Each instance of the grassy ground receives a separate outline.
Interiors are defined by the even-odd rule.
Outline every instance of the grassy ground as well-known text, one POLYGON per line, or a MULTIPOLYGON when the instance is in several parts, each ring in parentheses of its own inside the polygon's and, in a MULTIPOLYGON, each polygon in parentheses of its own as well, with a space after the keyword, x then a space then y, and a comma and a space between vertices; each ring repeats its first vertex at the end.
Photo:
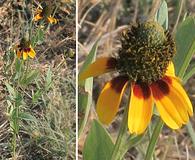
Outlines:
MULTIPOLYGON (((140 0, 141 1, 131 0, 105 0, 107 1, 93 0, 88 1, 86 0, 80 0, 79 3, 79 64, 80 67, 86 56, 94 43, 100 38, 98 52, 98 56, 110 56, 115 54, 120 46, 119 39, 120 32, 130 24, 134 23, 138 21, 146 19, 147 16, 151 8, 152 1, 140 0)), ((176 133, 172 131, 165 126, 162 133, 160 136, 157 147, 155 153, 159 160, 181 160, 188 159, 192 160, 195 159, 195 149, 192 144, 192 142, 188 132, 186 128, 184 127, 176 133)), ((169 14, 169 30, 172 31, 178 15, 179 11, 179 1, 172 1, 168 0, 169 14)), ((93 96, 96 103, 97 98, 102 88, 107 80, 111 79, 112 75, 106 74, 105 76, 101 76, 95 79, 93 96)), ((126 155, 126 160, 137 160, 142 159, 142 152, 143 154, 148 143, 144 143, 142 146, 131 149, 126 155)), ((90 123, 92 119, 97 118, 94 109, 95 105, 91 108, 90 116, 87 126, 84 133, 81 137, 79 143, 79 147, 80 159, 82 159, 82 151, 85 139, 87 134, 90 127, 90 123)), ((195 14, 195 1, 187 0, 183 2, 183 7, 179 21, 181 21, 185 13, 191 14, 195 14)), ((110 127, 108 127, 108 131, 113 135, 113 141, 116 138, 120 123, 121 119, 121 112, 119 112, 117 117, 110 127)), ((193 104, 195 104, 194 93, 195 95, 194 84, 194 77, 192 77, 185 86, 188 93, 191 99, 193 104)), ((192 124, 195 124, 195 118, 193 117, 191 120, 192 124)), ((195 125, 193 126, 195 129, 195 125)))
POLYGON ((15 77, 17 59, 14 53, 10 52, 15 44, 19 42, 25 32, 32 30, 32 38, 37 32, 36 28, 41 26, 37 22, 33 29, 27 22, 33 17, 33 15, 39 4, 43 4, 39 1, 16 1, 4 0, 0 2, 0 159, 29 160, 54 160, 75 159, 75 152, 76 134, 75 113, 76 109, 75 102, 75 50, 76 46, 75 37, 75 1, 58 0, 54 1, 55 7, 55 16, 58 20, 58 23, 54 25, 46 25, 42 36, 39 40, 34 48, 37 54, 35 59, 29 59, 27 63, 29 71, 34 70, 38 71, 38 73, 33 81, 29 82, 27 86, 20 86, 16 88, 17 82, 17 78, 15 77), (13 129, 11 124, 13 119, 11 113, 10 94, 5 84, 6 83, 10 84, 21 95, 22 100, 19 112, 26 113, 31 116, 18 121, 19 125, 19 132, 16 136, 16 141, 15 152, 13 148, 13 129))

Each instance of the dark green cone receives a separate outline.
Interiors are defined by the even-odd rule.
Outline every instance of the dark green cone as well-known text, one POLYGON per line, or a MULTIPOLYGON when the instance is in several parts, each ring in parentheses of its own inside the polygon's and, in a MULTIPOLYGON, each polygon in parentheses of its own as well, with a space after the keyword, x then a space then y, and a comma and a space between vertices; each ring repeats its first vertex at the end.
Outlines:
POLYGON ((117 68, 121 74, 127 74, 132 81, 137 82, 141 82, 149 84, 160 79, 164 76, 167 69, 168 64, 172 59, 176 51, 176 47, 174 42, 171 36, 168 31, 164 31, 164 29, 156 22, 146 22, 138 25, 137 26, 133 26, 125 31, 122 35, 121 41, 122 45, 121 49, 119 51, 118 63, 117 68))

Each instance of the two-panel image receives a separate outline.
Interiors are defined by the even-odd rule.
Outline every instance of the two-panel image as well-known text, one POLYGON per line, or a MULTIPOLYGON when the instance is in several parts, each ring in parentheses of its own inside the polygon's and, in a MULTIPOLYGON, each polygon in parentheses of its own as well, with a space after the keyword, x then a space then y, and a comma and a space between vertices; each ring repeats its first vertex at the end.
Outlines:
POLYGON ((11 0, 0 0, 0 160, 195 160, 195 118, 193 114, 195 103, 195 0, 11 0))

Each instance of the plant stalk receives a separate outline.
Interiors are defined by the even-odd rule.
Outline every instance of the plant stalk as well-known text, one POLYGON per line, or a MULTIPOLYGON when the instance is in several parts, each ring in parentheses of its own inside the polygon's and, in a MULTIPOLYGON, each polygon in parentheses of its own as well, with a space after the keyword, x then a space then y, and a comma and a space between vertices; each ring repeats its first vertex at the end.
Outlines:
POLYGON ((163 127, 164 123, 161 119, 160 117, 159 117, 156 125, 151 137, 147 150, 145 158, 145 160, 150 160, 152 159, 156 144, 159 136, 163 127))
POLYGON ((111 156, 111 160, 117 160, 121 159, 121 155, 120 152, 121 154, 120 148, 121 150, 121 145, 124 143, 123 138, 125 136, 127 129, 128 114, 128 110, 130 101, 130 93, 128 99, 127 107, 125 107, 124 112, 123 118, 122 121, 119 132, 114 148, 111 156))

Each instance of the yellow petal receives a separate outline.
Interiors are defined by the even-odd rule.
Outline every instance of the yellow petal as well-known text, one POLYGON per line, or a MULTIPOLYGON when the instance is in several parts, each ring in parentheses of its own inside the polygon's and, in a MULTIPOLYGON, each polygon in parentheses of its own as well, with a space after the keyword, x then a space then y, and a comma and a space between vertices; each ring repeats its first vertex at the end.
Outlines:
POLYGON ((143 84, 139 85, 135 84, 136 85, 132 84, 131 91, 131 97, 129 106, 128 121, 128 126, 130 133, 138 134, 142 134, 144 132, 148 125, 150 121, 152 116, 153 102, 153 101, 150 89, 147 85, 143 84))
POLYGON ((122 97, 123 94, 128 83, 128 78, 124 76, 119 76, 121 77, 117 77, 112 80, 105 85, 99 97, 97 102, 97 106, 96 110, 100 121, 105 124, 109 124, 114 118, 118 110, 122 97))
POLYGON ((57 21, 58 20, 53 17, 50 16, 48 17, 47 18, 49 22, 49 23, 54 24, 58 23, 57 22, 57 21))
POLYGON ((171 61, 168 66, 167 69, 166 73, 164 74, 171 76, 175 76, 175 70, 173 62, 171 61))
POLYGON ((90 77, 94 77, 110 71, 114 70, 116 66, 117 62, 115 58, 107 57, 101 57, 103 58, 98 58, 95 62, 89 65, 88 68, 81 73, 80 73, 79 77, 79 81, 83 80, 90 77))
POLYGON ((181 108, 185 108, 185 111, 186 109, 188 113, 191 117, 193 114, 193 109, 192 104, 187 94, 182 86, 180 82, 177 78, 172 77, 168 77, 163 80, 167 81, 167 83, 170 83, 171 91, 172 89, 175 93, 176 94, 177 94, 179 98, 183 103, 180 104, 180 106, 184 106, 181 108), (171 82, 170 80, 171 78, 171 82))
POLYGON ((19 60, 21 58, 21 54, 22 54, 20 50, 18 50, 17 49, 16 54, 19 60))
POLYGON ((183 99, 183 95, 180 90, 179 90, 174 87, 173 88, 172 82, 174 81, 176 82, 174 78, 173 80, 171 79, 172 78, 166 77, 162 80, 160 80, 156 82, 151 85, 153 96, 158 110, 163 120, 169 127, 173 129, 177 129, 181 127, 182 125, 187 123, 189 119, 188 112, 185 106, 186 105, 186 100, 183 99))
POLYGON ((42 19, 44 17, 40 15, 42 14, 38 13, 34 18, 33 20, 36 21, 38 21, 42 19))
POLYGON ((28 53, 23 51, 23 58, 25 61, 28 57, 28 53))
POLYGON ((28 53, 29 57, 34 58, 36 54, 33 48, 30 46, 30 51, 28 53))

